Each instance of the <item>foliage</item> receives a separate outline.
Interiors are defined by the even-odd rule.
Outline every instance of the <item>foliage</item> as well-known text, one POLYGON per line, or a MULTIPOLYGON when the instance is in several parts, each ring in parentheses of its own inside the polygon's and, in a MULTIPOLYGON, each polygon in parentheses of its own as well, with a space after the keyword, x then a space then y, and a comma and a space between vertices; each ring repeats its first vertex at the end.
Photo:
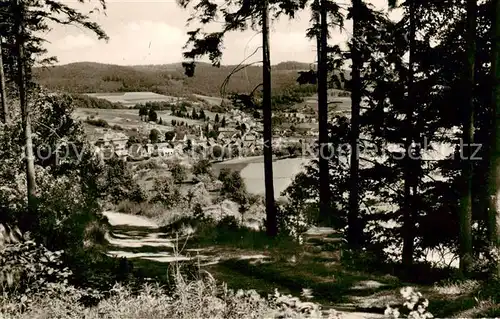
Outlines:
POLYGON ((80 94, 71 94, 75 108, 84 108, 107 109, 122 109, 126 108, 124 105, 118 102, 111 102, 107 100, 94 97, 88 95, 80 94))
POLYGON ((193 174, 196 176, 204 175, 208 175, 211 174, 211 164, 209 160, 203 158, 199 160, 193 165, 193 174))
POLYGON ((127 166, 127 163, 118 157, 113 156, 105 162, 104 171, 104 188, 106 192, 108 200, 113 203, 117 203, 122 200, 133 198, 137 199, 138 194, 138 185, 134 181, 131 173, 127 166))
MULTIPOLYGON (((461 133, 456 127, 461 125, 460 110, 463 83, 461 69, 465 63, 464 40, 465 24, 463 3, 447 6, 435 2, 418 4, 418 27, 419 39, 415 41, 416 51, 413 57, 416 75, 414 81, 415 100, 414 121, 410 126, 404 118, 408 110, 407 91, 408 65, 405 56, 408 52, 408 9, 402 21, 391 21, 383 14, 374 10, 368 5, 364 6, 361 18, 362 37, 361 42, 363 92, 362 97, 359 185, 357 185, 360 198, 360 222, 364 229, 363 247, 380 256, 385 255, 396 261, 400 256, 403 235, 407 232, 402 228, 405 198, 403 192, 404 172, 411 163, 411 183, 416 186, 410 201, 415 212, 410 218, 415 238, 414 259, 423 260, 427 251, 445 247, 453 254, 458 253, 457 240, 459 231, 457 213, 459 198, 461 161, 459 154, 458 139, 461 133), (403 161, 401 148, 410 129, 415 143, 410 149, 415 159, 403 161), (457 149, 448 156, 442 151, 450 144, 457 149)), ((344 230, 348 208, 349 184, 348 168, 350 151, 338 149, 349 142, 350 120, 338 118, 330 122, 330 142, 336 152, 330 162, 330 187, 333 205, 330 224, 344 230)), ((477 40, 478 58, 476 70, 477 87, 474 88, 476 141, 487 144, 488 127, 487 110, 491 97, 490 73, 488 67, 491 33, 478 31, 477 40)), ((297 175, 294 182, 286 193, 304 217, 310 202, 317 202, 319 174, 317 161, 312 163, 303 174, 297 175)), ((475 192, 473 223, 478 222, 474 232, 474 246, 483 252, 487 249, 485 243, 484 210, 481 206, 481 189, 475 192)), ((331 46, 329 67, 331 72, 342 68, 344 62, 351 59, 350 51, 331 46)), ((488 5, 484 4, 478 10, 478 30, 489 30, 491 20, 486 14, 488 5)), ((485 161, 475 161, 474 185, 484 185, 485 161)), ((303 72, 301 81, 305 79, 308 75, 303 72)), ((345 81, 346 87, 352 83, 345 81)))
POLYGON ((20 302, 25 304, 27 295, 38 296, 46 294, 53 297, 56 294, 65 292, 56 289, 63 287, 56 284, 58 283, 67 284, 71 272, 68 268, 63 266, 61 256, 64 251, 51 252, 44 247, 29 240, 25 240, 18 242, 5 245, 1 248, 0 257, 0 284, 3 294, 9 296, 9 298, 23 298, 20 302))
POLYGON ((167 141, 171 141, 175 136, 175 132, 173 131, 167 131, 165 134, 165 140, 167 141))
POLYGON ((154 143, 158 143, 160 136, 161 133, 156 129, 152 129, 150 132, 149 136, 150 142, 154 144, 154 143))
MULTIPOLYGON (((63 91, 73 93, 104 92, 131 92, 135 91, 144 92, 148 91, 173 96, 187 96, 191 94, 199 94, 209 96, 220 96, 220 87, 227 75, 236 67, 229 65, 217 68, 208 64, 198 63, 196 72, 192 78, 185 77, 183 67, 179 64, 152 67, 142 66, 128 66, 110 65, 86 62, 70 64, 54 66, 49 69, 45 68, 35 68, 33 71, 37 82, 51 90, 63 91)), ((296 74, 292 71, 309 68, 308 64, 293 62, 288 64, 282 63, 273 66, 272 86, 276 93, 295 85, 296 74)), ((246 93, 249 87, 253 88, 261 82, 261 68, 257 66, 249 66, 246 72, 235 73, 228 84, 227 92, 237 92, 246 93)), ((204 106, 205 110, 223 113, 227 111, 223 108, 204 106)), ((162 110, 167 110, 171 107, 165 106, 162 110)))
POLYGON ((152 109, 150 109, 148 115, 148 121, 157 122, 158 118, 157 112, 152 109))
POLYGON ((110 127, 109 123, 103 119, 95 119, 87 118, 85 121, 85 123, 92 125, 97 127, 108 128, 110 127))
POLYGON ((168 207, 174 207, 181 203, 183 199, 180 192, 179 188, 169 179, 157 179, 155 182, 154 189, 156 193, 152 200, 153 203, 161 203, 168 207))
POLYGON ((298 207, 295 202, 290 203, 281 203, 277 208, 278 229, 281 234, 294 238, 300 241, 300 237, 303 232, 307 231, 317 218, 318 212, 318 208, 316 203, 304 204, 298 207))
MULTIPOLYGON (((403 305, 409 313, 404 318, 413 319, 420 319, 433 318, 433 315, 426 310, 429 305, 429 300, 424 298, 421 293, 416 291, 411 287, 402 288, 400 292, 405 301, 403 305)), ((389 316, 392 318, 400 318, 401 313, 398 308, 394 309, 389 306, 388 305, 384 315, 389 316)))
POLYGON ((178 163, 173 163, 171 167, 170 168, 171 173, 175 183, 182 183, 187 177, 187 169, 182 164, 178 163))
MULTIPOLYGON (((90 319, 106 317, 111 319, 126 318, 226 318, 230 319, 243 318, 319 318, 320 312, 319 305, 288 295, 282 295, 278 291, 265 297, 260 295, 254 290, 245 291, 241 290, 236 291, 228 289, 225 285, 217 283, 209 273, 199 270, 195 278, 188 280, 182 277, 183 266, 174 266, 173 271, 173 277, 176 289, 170 294, 164 288, 154 284, 145 284, 137 292, 130 287, 117 284, 110 290, 109 297, 102 300, 92 308, 81 305, 75 297, 76 294, 62 294, 56 298, 40 297, 26 309, 16 311, 6 312, 12 304, 4 300, 1 308, 8 319, 18 319, 29 318, 40 319, 45 317, 67 319, 74 319, 84 317, 90 319)), ((336 318, 335 312, 330 311, 330 318, 336 318)))
POLYGON ((221 196, 231 199, 238 203, 243 204, 247 202, 248 196, 246 189, 245 183, 241 176, 239 171, 233 171, 224 167, 219 173, 218 180, 222 182, 221 196))

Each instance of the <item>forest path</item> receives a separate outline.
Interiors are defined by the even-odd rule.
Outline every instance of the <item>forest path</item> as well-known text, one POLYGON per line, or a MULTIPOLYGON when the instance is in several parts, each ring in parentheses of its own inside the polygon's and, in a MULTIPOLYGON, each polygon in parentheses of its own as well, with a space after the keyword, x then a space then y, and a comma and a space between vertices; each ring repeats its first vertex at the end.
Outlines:
MULTIPOLYGON (((112 227, 112 232, 106 236, 110 246, 108 255, 118 257, 123 257, 133 260, 141 260, 164 263, 166 268, 170 262, 178 261, 199 260, 201 266, 207 266, 217 264, 220 262, 230 260, 247 260, 252 263, 268 259, 269 257, 264 254, 244 254, 243 252, 231 251, 229 250, 222 253, 220 249, 207 248, 199 249, 182 249, 187 239, 186 237, 182 238, 172 238, 168 234, 161 232, 159 225, 150 219, 140 216, 131 215, 109 211, 106 211, 102 213, 107 217, 109 222, 112 227), (181 249, 181 253, 177 252, 181 249)), ((334 307, 338 310, 342 319, 381 318, 385 318, 381 313, 360 312, 356 306, 352 304, 345 304, 334 307)))

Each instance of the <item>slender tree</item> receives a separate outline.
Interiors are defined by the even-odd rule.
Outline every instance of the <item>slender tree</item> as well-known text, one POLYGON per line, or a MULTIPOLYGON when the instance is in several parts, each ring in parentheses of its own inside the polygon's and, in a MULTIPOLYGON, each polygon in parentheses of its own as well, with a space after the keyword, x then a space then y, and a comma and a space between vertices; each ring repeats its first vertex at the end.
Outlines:
POLYGON ((320 28, 318 36, 318 112, 319 134, 319 154, 320 186, 319 190, 320 212, 320 219, 323 223, 328 222, 330 210, 330 193, 329 158, 328 153, 329 151, 328 134, 328 60, 327 49, 328 45, 327 41, 328 35, 327 6, 327 0, 319 0, 319 24, 320 28))
MULTIPOLYGON (((276 220, 276 209, 275 205, 272 166, 272 117, 270 88, 271 82, 271 75, 269 47, 269 13, 271 5, 275 9, 273 17, 278 18, 282 13, 292 18, 297 11, 304 8, 307 0, 277 0, 255 1, 245 0, 225 1, 221 8, 215 3, 203 0, 178 0, 179 4, 185 8, 192 2, 196 2, 195 8, 197 12, 189 21, 196 19, 203 25, 211 23, 220 12, 224 17, 222 31, 209 33, 203 33, 201 28, 188 32, 189 38, 187 43, 192 45, 191 50, 184 53, 184 57, 193 61, 183 63, 186 76, 193 76, 195 69, 195 58, 208 55, 213 65, 219 67, 222 54, 222 42, 226 33, 232 31, 240 31, 252 26, 253 30, 260 28, 262 32, 263 44, 262 48, 263 54, 263 90, 263 112, 264 132, 263 136, 264 148, 264 158, 266 198, 267 232, 271 237, 277 233, 276 220), (233 13, 227 7, 232 7, 236 9, 233 13)), ((243 62, 231 72, 228 78, 233 74, 244 69, 247 65, 243 62)), ((222 85, 223 91, 225 86, 226 80, 222 85)))
POLYGON ((25 40, 24 21, 26 17, 26 9, 21 0, 15 0, 14 6, 15 28, 16 32, 15 37, 16 53, 16 57, 18 77, 18 85, 23 132, 25 141, 25 154, 27 183, 28 199, 28 209, 34 209, 36 197, 36 184, 35 175, 34 158, 30 115, 30 107, 27 101, 26 88, 25 89, 26 80, 25 75, 26 59, 24 53, 25 40))
MULTIPOLYGON (((7 49, 10 59, 6 60, 9 64, 8 68, 10 77, 15 80, 19 94, 23 132, 25 147, 25 155, 27 182, 28 211, 33 212, 36 207, 36 187, 30 107, 28 91, 32 84, 31 80, 32 68, 36 57, 47 52, 42 45, 45 39, 38 37, 42 32, 49 30, 48 21, 63 24, 77 24, 97 34, 100 39, 108 39, 107 35, 96 23, 89 21, 89 16, 80 13, 74 9, 60 2, 52 0, 29 1, 23 0, 13 0, 2 3, 0 7, 0 14, 2 18, 1 30, 3 37, 9 45, 7 49)), ((55 57, 40 61, 44 63, 55 62, 55 57)), ((104 8, 104 0, 100 1, 104 8)))
POLYGON ((272 129, 271 86, 271 67, 269 45, 269 4, 268 0, 262 0, 264 1, 262 9, 262 35, 263 71, 263 122, 264 130, 263 134, 264 142, 264 172, 265 182, 266 204, 266 230, 268 235, 272 237, 277 235, 277 220, 274 193, 272 153, 272 129))
POLYGON ((361 102, 362 87, 361 78, 361 73, 362 61, 359 41, 362 35, 361 16, 361 12, 363 4, 361 0, 352 0, 352 8, 353 34, 351 52, 352 68, 351 91, 351 120, 350 143, 351 154, 350 159, 350 179, 349 200, 348 223, 348 242, 351 247, 355 248, 359 248, 362 237, 362 230, 360 226, 359 215, 359 156, 358 152, 359 140, 359 125, 361 102))
MULTIPOLYGON (((413 264, 414 246, 414 241, 415 235, 413 195, 414 188, 413 155, 412 149, 414 140, 414 134, 413 130, 414 124, 414 120, 413 115, 415 107, 414 88, 414 76, 415 40, 416 30, 415 25, 416 13, 414 0, 407 0, 405 5, 409 8, 407 12, 409 23, 408 32, 409 55, 407 85, 406 114, 406 130, 404 146, 404 191, 404 200, 402 209, 403 211, 403 240, 402 261, 405 266, 409 267, 413 264)), ((395 5, 395 1, 390 1, 393 6, 395 5)))
POLYGON ((1 105, 2 117, 1 119, 3 123, 8 123, 9 121, 8 106, 7 102, 6 89, 5 76, 3 62, 2 38, 0 35, 0 91, 1 105))
POLYGON ((493 275, 497 277, 500 276, 500 259, 499 255, 500 249, 500 120, 500 28, 500 0, 494 0, 493 3, 492 36, 492 105, 491 109, 492 119, 492 131, 491 138, 489 192, 490 203, 489 208, 488 221, 489 241, 495 257, 493 271, 493 275))
POLYGON ((464 103, 463 102, 462 137, 461 153, 462 168, 462 189, 459 213, 459 221, 460 229, 459 233, 460 259, 460 269, 465 275, 469 272, 472 260, 472 189, 473 167, 471 156, 471 145, 474 141, 474 104, 473 99, 474 93, 475 79, 476 38, 477 0, 467 0, 467 8, 466 51, 467 67, 465 70, 463 83, 464 103))

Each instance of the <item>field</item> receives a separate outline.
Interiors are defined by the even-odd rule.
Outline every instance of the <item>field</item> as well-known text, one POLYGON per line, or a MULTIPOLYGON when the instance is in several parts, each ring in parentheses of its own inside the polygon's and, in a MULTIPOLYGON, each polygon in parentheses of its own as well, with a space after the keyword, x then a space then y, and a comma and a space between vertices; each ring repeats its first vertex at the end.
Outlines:
POLYGON ((176 102, 179 98, 159 94, 151 92, 117 92, 115 93, 91 93, 85 94, 93 97, 107 100, 114 103, 121 103, 127 107, 132 107, 140 103, 153 102, 176 102))
MULTIPOLYGON (((145 122, 141 120, 136 109, 92 109, 78 108, 74 114, 75 118, 83 121, 88 117, 93 116, 96 118, 103 119, 111 126, 117 125, 124 129, 123 133, 130 135, 131 132, 138 131, 148 134, 151 129, 157 129, 163 133, 173 130, 173 128, 170 121, 175 120, 179 122, 184 122, 190 125, 202 124, 202 121, 183 118, 172 116, 170 111, 157 111, 158 117, 162 119, 164 125, 161 125, 150 122, 145 122)), ((102 129, 89 125, 85 125, 85 129, 89 139, 94 140, 102 137, 102 129)))

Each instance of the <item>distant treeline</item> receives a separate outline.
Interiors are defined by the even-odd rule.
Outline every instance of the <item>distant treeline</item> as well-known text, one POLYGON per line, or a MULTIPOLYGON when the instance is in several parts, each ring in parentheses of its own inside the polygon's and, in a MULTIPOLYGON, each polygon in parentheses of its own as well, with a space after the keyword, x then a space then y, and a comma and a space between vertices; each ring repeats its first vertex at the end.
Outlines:
MULTIPOLYGON (((120 92, 145 91, 174 96, 187 96, 191 94, 198 94, 210 96, 220 96, 222 85, 235 66, 223 66, 219 68, 203 63, 199 63, 196 68, 195 77, 187 78, 180 63, 166 66, 121 66, 82 62, 48 68, 37 68, 33 71, 38 83, 49 89, 73 93, 98 92, 120 92)), ((278 94, 284 93, 291 87, 297 86, 298 70, 307 70, 311 67, 307 64, 292 62, 288 62, 273 66, 272 83, 273 93, 278 94)), ((262 81, 262 70, 260 66, 248 66, 245 71, 233 74, 224 92, 248 93, 262 81)))
POLYGON ((70 94, 73 100, 73 104, 78 108, 84 108, 107 109, 120 109, 127 108, 123 104, 118 102, 114 103, 104 99, 97 98, 83 94, 70 94))

